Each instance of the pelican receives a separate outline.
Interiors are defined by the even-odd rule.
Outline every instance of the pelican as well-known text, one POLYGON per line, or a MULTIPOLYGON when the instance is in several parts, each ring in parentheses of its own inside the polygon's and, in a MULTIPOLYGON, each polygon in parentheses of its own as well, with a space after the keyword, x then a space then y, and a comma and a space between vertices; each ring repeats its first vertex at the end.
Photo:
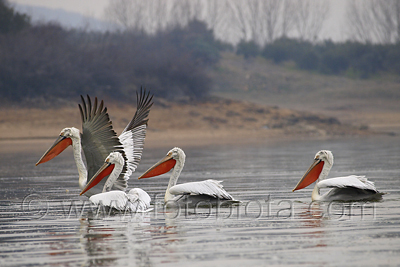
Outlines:
POLYGON ((105 161, 102 167, 98 170, 87 184, 80 194, 81 195, 83 194, 103 180, 108 175, 103 187, 102 193, 92 195, 89 199, 93 204, 98 205, 102 204, 104 206, 116 209, 116 210, 134 212, 145 212, 150 211, 150 204, 151 198, 145 191, 139 188, 133 188, 127 194, 123 191, 117 190, 110 191, 121 174, 128 180, 130 173, 125 171, 128 167, 124 158, 120 152, 111 152, 105 161))
MULTIPOLYGON (((99 106, 96 97, 93 107, 89 96, 87 96, 87 103, 81 95, 82 103, 79 107, 82 121, 82 134, 74 127, 65 128, 61 131, 59 136, 50 148, 44 154, 39 160, 36 165, 49 161, 58 155, 70 145, 72 145, 74 157, 79 175, 79 186, 81 190, 86 187, 87 179, 93 176, 102 165, 106 157, 113 151, 120 151, 127 162, 125 171, 130 175, 120 175, 113 185, 113 189, 124 190, 127 188, 127 180, 136 167, 141 158, 146 132, 148 117, 152 103, 153 96, 145 91, 141 90, 139 95, 136 91, 137 99, 137 109, 133 118, 123 131, 119 137, 113 129, 107 110, 102 100, 99 106), (87 169, 82 158, 82 148, 85 154, 87 169)), ((89 197, 94 194, 100 193, 105 181, 85 193, 89 197)))
POLYGON ((318 151, 315 156, 314 161, 296 186, 292 191, 298 190, 306 187, 316 181, 317 181, 312 192, 312 201, 330 201, 337 200, 346 201, 369 200, 376 200, 382 198, 382 193, 378 192, 373 182, 367 180, 365 176, 350 175, 350 176, 331 178, 325 180, 329 173, 329 172, 333 165, 333 155, 331 151, 327 150, 318 151), (320 188, 333 188, 322 196, 320 193, 320 188))
POLYGON ((197 204, 200 202, 220 200, 225 200, 234 202, 238 202, 227 192, 223 188, 222 181, 210 180, 212 179, 198 182, 192 182, 176 185, 179 176, 184 166, 186 156, 183 150, 177 147, 175 147, 168 152, 166 156, 155 164, 137 179, 153 177, 166 173, 172 169, 173 170, 171 174, 167 189, 166 190, 164 199, 165 203, 172 201, 181 201, 185 195, 191 198, 188 198, 199 202, 195 203, 191 202, 193 204, 197 204))

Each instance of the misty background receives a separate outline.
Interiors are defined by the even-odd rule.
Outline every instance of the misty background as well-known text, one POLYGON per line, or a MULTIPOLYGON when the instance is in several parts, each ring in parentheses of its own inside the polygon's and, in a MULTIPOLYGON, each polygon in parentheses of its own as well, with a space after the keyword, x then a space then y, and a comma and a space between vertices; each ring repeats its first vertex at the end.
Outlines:
POLYGON ((400 69, 400 1, 390 0, 317 1, 313 0, 254 0, 250 1, 230 0, 154 0, 148 1, 130 0, 101 1, 103 12, 96 6, 96 15, 82 14, 42 6, 26 5, 23 0, 10 2, 1 0, 0 45, 0 91, 3 100, 17 102, 28 99, 45 98, 75 98, 80 94, 95 94, 102 97, 107 96, 117 99, 130 100, 134 97, 133 91, 143 86, 149 88, 159 97, 171 99, 205 99, 215 87, 221 59, 227 58, 231 55, 238 55, 248 62, 255 58, 264 58, 267 64, 286 67, 324 75, 342 76, 352 79, 371 79, 384 75, 398 76, 400 69))

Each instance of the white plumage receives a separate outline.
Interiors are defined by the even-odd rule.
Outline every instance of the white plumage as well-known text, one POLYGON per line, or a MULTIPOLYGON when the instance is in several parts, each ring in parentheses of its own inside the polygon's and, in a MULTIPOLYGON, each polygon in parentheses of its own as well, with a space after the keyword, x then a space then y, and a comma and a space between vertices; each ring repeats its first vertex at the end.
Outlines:
POLYGON ((151 199, 149 195, 143 190, 139 188, 133 188, 127 193, 120 191, 116 190, 102 193, 91 196, 89 199, 93 204, 97 205, 101 205, 119 210, 130 212, 146 212, 150 210, 150 205, 151 199))
POLYGON ((370 181, 364 176, 351 175, 349 176, 332 178, 324 180, 318 182, 318 187, 321 188, 341 188, 352 187, 364 190, 370 190, 376 192, 377 192, 374 183, 370 181))
POLYGON ((227 192, 223 188, 222 181, 213 180, 209 178, 208 180, 197 182, 193 182, 185 183, 173 186, 169 190, 170 193, 174 195, 183 195, 187 194, 194 195, 207 195, 216 198, 228 200, 234 200, 232 196, 227 192))
POLYGON ((102 193, 96 194, 90 197, 89 200, 96 205, 101 205, 122 211, 135 212, 146 212, 150 210, 150 204, 151 198, 145 191, 139 188, 133 188, 127 193, 116 190, 110 191, 114 182, 116 181, 125 165, 124 158, 120 152, 112 152, 106 159, 104 164, 93 177, 81 193, 81 195, 104 179, 108 176, 108 177, 104 185, 102 193))
POLYGON ((206 196, 210 198, 233 201, 238 202, 227 192, 223 188, 222 181, 210 180, 212 179, 199 182, 193 182, 176 185, 179 176, 184 166, 186 156, 183 150, 177 147, 175 147, 169 151, 165 157, 155 164, 139 177, 139 179, 157 176, 172 170, 169 182, 165 194, 164 201, 166 202, 179 199, 184 195, 193 196, 206 196))
POLYGON ((146 130, 147 126, 145 125, 141 125, 133 129, 123 132, 119 137, 120 142, 123 146, 123 150, 125 154, 127 160, 125 161, 126 165, 126 171, 122 174, 127 181, 136 169, 141 159, 146 134, 146 130))
POLYGON ((334 159, 331 151, 327 150, 322 150, 316 153, 313 164, 309 168, 293 190, 293 191, 301 189, 306 187, 317 180, 312 193, 312 201, 328 201, 337 200, 346 201, 369 200, 373 200, 382 198, 382 193, 378 192, 373 182, 369 181, 365 176, 352 175, 348 176, 325 179, 328 175, 331 168, 332 168, 334 159), (333 188, 321 196, 320 189, 324 188, 333 188))

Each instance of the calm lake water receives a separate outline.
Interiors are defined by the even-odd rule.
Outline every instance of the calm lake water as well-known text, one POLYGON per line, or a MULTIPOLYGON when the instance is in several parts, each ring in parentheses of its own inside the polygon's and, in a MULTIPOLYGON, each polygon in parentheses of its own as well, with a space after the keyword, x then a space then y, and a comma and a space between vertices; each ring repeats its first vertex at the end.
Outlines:
POLYGON ((224 180, 224 186, 235 198, 243 201, 242 205, 231 207, 222 204, 219 208, 168 210, 163 209, 162 201, 169 175, 137 181, 137 177, 149 167, 164 156, 171 147, 160 149, 145 149, 141 164, 129 181, 129 188, 140 187, 152 195, 154 211, 144 214, 116 214, 96 213, 85 197, 79 197, 77 173, 70 148, 58 157, 47 163, 35 167, 35 163, 54 140, 40 141, 41 145, 30 144, 26 141, 0 142, 0 266, 35 265, 70 266, 278 266, 395 266, 400 264, 400 137, 358 138, 311 141, 267 141, 263 144, 243 146, 182 147, 186 152, 187 160, 179 182, 213 179, 224 180), (379 190, 387 193, 380 202, 339 203, 318 205, 310 203, 312 187, 292 193, 291 191, 311 163, 316 152, 321 149, 332 150, 336 160, 329 177, 353 174, 365 175, 374 182, 379 190))

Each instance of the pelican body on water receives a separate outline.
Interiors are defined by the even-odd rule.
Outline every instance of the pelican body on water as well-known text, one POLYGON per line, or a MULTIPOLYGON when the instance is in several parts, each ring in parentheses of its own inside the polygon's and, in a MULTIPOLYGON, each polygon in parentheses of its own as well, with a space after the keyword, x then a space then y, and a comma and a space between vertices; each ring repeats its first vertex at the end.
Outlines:
POLYGON ((312 192, 312 201, 332 201, 334 200, 343 201, 373 200, 377 200, 382 198, 383 193, 380 193, 376 188, 373 182, 369 181, 365 176, 351 175, 349 176, 326 179, 333 164, 333 155, 331 151, 327 150, 318 151, 315 156, 314 161, 295 187, 292 191, 299 190, 306 187, 316 181, 317 181, 312 192), (329 191, 321 196, 320 192, 321 188, 333 188, 329 191))
POLYGON ((126 168, 125 160, 120 152, 111 152, 109 156, 105 160, 103 166, 101 167, 87 184, 80 194, 81 195, 88 191, 91 188, 97 185, 100 181, 105 180, 102 192, 98 194, 92 195, 89 199, 94 205, 101 205, 122 211, 135 212, 145 212, 150 210, 150 204, 151 198, 145 191, 139 188, 133 188, 128 193, 118 190, 111 190, 115 182, 116 182, 124 168, 126 168), (108 176, 108 179, 104 178, 108 176))
POLYGON ((211 179, 198 182, 192 182, 180 184, 177 185, 177 181, 184 166, 186 156, 183 150, 177 147, 175 147, 168 152, 166 156, 151 167, 147 171, 141 175, 138 179, 148 178, 161 175, 168 172, 172 169, 169 181, 164 198, 164 202, 174 201, 178 202, 184 200, 193 205, 197 203, 213 202, 216 200, 230 201, 234 203, 239 201, 235 200, 228 192, 223 189, 222 181, 213 180, 211 179))

